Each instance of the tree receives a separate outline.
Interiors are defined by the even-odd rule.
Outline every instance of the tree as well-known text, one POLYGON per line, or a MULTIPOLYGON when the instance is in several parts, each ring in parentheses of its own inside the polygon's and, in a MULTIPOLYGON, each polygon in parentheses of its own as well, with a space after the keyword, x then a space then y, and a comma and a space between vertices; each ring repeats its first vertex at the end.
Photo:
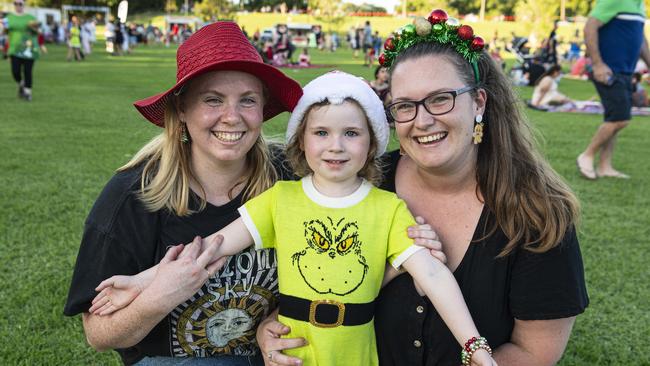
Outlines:
POLYGON ((515 11, 518 22, 525 25, 527 32, 531 32, 539 38, 540 40, 547 36, 553 26, 555 20, 559 20, 559 2, 555 0, 522 0, 516 6, 515 11))
POLYGON ((309 9, 311 9, 312 13, 316 18, 318 20, 327 24, 329 33, 331 30, 331 26, 340 24, 344 19, 344 12, 342 11, 341 0, 309 0, 309 9))
POLYGON ((203 0, 200 2, 194 2, 194 13, 205 21, 226 20, 224 19, 234 20, 235 10, 232 3, 228 0, 203 0))
MULTIPOLYGON (((406 12, 410 14, 427 15, 434 9, 448 9, 450 8, 449 4, 451 3, 446 0, 401 0, 403 1, 407 1, 406 12)), ((401 12, 401 5, 399 5, 399 12, 401 12)))

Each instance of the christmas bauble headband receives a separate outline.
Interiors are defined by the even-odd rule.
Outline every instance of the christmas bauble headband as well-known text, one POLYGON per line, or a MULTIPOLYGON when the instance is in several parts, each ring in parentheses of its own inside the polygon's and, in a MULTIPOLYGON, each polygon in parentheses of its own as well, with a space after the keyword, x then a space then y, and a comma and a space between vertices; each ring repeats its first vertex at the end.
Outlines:
POLYGON ((384 53, 379 56, 379 63, 385 67, 390 67, 393 63, 396 57, 402 52, 413 45, 426 42, 432 42, 445 45, 449 44, 464 58, 472 65, 474 72, 476 81, 480 81, 477 63, 485 44, 483 39, 478 36, 474 36, 472 27, 468 25, 461 25, 457 18, 449 17, 443 9, 436 9, 431 12, 428 18, 420 17, 414 18, 413 24, 408 24, 395 31, 384 43, 384 53))

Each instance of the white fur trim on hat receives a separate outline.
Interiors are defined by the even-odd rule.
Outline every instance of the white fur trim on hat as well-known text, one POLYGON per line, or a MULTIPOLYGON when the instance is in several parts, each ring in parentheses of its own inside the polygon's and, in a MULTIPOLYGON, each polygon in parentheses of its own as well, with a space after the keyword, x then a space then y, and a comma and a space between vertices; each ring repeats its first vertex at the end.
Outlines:
POLYGON ((389 139, 389 128, 383 104, 376 94, 366 81, 359 77, 341 71, 333 71, 316 78, 303 88, 303 95, 298 102, 292 113, 287 126, 286 133, 287 144, 291 141, 306 112, 311 105, 328 100, 331 104, 338 105, 342 104, 346 98, 355 99, 364 110, 377 141, 377 150, 376 157, 380 156, 385 152, 389 139))

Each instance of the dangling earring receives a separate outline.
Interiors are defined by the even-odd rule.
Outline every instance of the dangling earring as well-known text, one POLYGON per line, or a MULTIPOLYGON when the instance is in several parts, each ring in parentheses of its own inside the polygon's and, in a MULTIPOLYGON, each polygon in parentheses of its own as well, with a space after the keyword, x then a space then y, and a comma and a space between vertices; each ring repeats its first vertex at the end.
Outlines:
POLYGON ((405 156, 406 154, 406 153, 400 143, 399 148, 399 155, 401 156, 405 156))
POLYGON ((185 144, 189 142, 188 133, 187 134, 186 124, 182 122, 181 125, 181 135, 180 139, 181 143, 185 144))
POLYGON ((483 127, 484 125, 482 121, 483 121, 482 114, 481 116, 480 114, 475 116, 475 122, 473 134, 473 143, 475 144, 479 144, 482 142, 483 134, 483 127))

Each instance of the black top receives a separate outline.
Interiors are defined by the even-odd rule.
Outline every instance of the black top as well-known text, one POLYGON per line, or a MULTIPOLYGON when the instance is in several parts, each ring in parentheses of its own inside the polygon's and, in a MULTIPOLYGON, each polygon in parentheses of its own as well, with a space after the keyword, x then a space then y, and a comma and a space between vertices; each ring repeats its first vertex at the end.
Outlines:
MULTIPOLYGON (((489 208, 485 206, 468 250, 454 273, 474 321, 481 335, 486 337, 493 350, 509 341, 514 325, 514 319, 529 320, 555 319, 574 316, 583 312, 589 303, 585 284, 582 260, 575 229, 568 231, 560 245, 542 254, 535 254, 525 250, 516 250, 505 258, 495 258, 509 241, 499 228, 493 235, 482 240, 484 231, 495 217, 489 208)), ((382 289, 377 302, 375 325, 380 365, 459 365, 461 348, 428 299, 419 296, 415 289, 410 275, 402 274, 382 289)), ((395 192, 395 175, 399 155, 397 151, 387 155, 389 165, 383 188, 395 192)))
MULTIPOLYGON (((81 244, 64 312, 65 315, 72 316, 88 310, 96 293, 94 288, 103 280, 115 274, 132 275, 152 267, 162 259, 169 246, 191 242, 196 235, 206 236, 219 230, 240 216, 236 209, 242 205, 242 193, 224 205, 217 207, 208 203, 205 209, 186 217, 177 216, 167 210, 148 212, 137 197, 142 173, 142 166, 116 174, 108 183, 95 203, 86 221, 81 244)), ((200 290, 161 321, 143 340, 133 347, 117 350, 125 364, 135 363, 145 356, 212 357, 224 354, 248 356, 259 353, 255 339, 256 327, 276 305, 278 292, 277 261, 273 250, 256 251, 251 247, 230 258, 219 272, 210 278, 200 290)), ((190 201, 190 209, 198 210, 200 200, 193 194, 190 201)), ((282 179, 291 179, 280 168, 282 179)), ((283 159, 276 156, 274 163, 283 159)))

